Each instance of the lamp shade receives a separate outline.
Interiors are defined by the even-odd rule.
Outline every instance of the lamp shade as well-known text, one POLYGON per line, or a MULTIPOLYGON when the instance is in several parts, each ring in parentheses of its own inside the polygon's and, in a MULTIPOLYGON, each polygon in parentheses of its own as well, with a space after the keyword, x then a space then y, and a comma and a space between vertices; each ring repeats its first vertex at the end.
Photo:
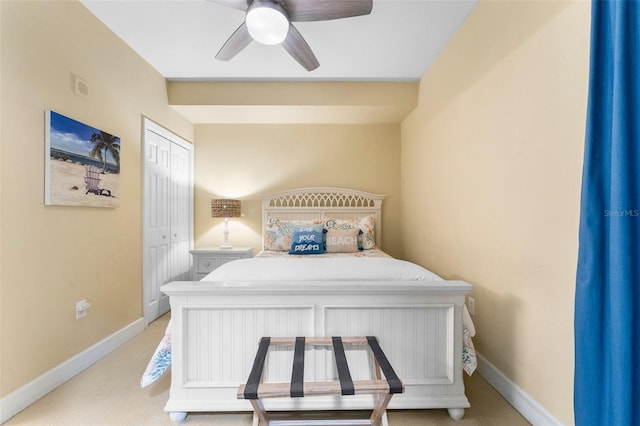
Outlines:
POLYGON ((212 217, 223 217, 221 218, 240 217, 241 215, 241 201, 233 199, 212 199, 211 204, 211 213, 212 217))

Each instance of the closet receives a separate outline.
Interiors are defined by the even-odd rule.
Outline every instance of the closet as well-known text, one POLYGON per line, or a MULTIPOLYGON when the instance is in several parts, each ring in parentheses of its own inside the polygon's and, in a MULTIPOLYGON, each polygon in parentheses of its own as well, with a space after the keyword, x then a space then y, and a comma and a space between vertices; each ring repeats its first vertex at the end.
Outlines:
POLYGON ((143 233, 143 292, 144 316, 147 324, 170 310, 169 298, 160 291, 161 286, 170 281, 191 279, 191 260, 190 251, 193 247, 193 145, 152 121, 144 118, 144 134, 143 233))

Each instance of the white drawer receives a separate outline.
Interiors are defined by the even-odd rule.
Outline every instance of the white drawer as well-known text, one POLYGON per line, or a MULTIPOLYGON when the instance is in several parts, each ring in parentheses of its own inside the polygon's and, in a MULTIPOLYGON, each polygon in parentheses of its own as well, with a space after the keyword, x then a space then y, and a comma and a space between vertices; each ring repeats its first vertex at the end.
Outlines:
POLYGON ((212 271, 218 267, 222 263, 220 258, 216 257, 197 257, 196 262, 195 269, 196 273, 208 273, 212 271))
POLYGON ((223 264, 235 260, 253 257, 253 248, 234 248, 232 249, 196 249, 190 251, 193 257, 192 279, 198 281, 223 264))

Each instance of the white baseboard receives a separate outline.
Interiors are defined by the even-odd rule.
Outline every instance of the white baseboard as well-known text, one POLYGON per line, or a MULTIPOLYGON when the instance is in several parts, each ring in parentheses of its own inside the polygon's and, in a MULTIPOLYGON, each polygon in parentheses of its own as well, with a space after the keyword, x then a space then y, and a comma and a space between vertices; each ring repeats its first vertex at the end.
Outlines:
POLYGON ((104 357, 130 339, 145 329, 145 323, 144 318, 140 318, 94 345, 57 366, 15 391, 0 400, 0 423, 3 423, 42 397, 104 357))
POLYGON ((525 392, 508 378, 484 357, 477 353, 478 367, 478 372, 524 417, 534 426, 562 426, 562 423, 554 417, 538 403, 534 400, 525 392))

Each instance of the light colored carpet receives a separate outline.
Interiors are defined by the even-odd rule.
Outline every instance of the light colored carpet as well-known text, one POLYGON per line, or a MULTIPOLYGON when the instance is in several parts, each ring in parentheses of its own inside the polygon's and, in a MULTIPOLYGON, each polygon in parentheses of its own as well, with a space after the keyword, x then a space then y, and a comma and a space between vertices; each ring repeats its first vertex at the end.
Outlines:
MULTIPOLYGON (((118 426, 173 425, 163 408, 168 398, 170 379, 169 373, 149 387, 142 389, 138 383, 151 355, 164 333, 169 317, 165 315, 151 324, 148 329, 138 335, 103 359, 10 419, 5 425, 90 426, 118 426)), ((507 426, 530 425, 527 421, 494 390, 482 377, 476 373, 471 377, 466 377, 466 392, 471 404, 463 419, 454 422, 445 410, 388 411, 390 426, 468 425, 507 426)), ((191 413, 185 421, 184 425, 251 426, 252 413, 191 413)))

